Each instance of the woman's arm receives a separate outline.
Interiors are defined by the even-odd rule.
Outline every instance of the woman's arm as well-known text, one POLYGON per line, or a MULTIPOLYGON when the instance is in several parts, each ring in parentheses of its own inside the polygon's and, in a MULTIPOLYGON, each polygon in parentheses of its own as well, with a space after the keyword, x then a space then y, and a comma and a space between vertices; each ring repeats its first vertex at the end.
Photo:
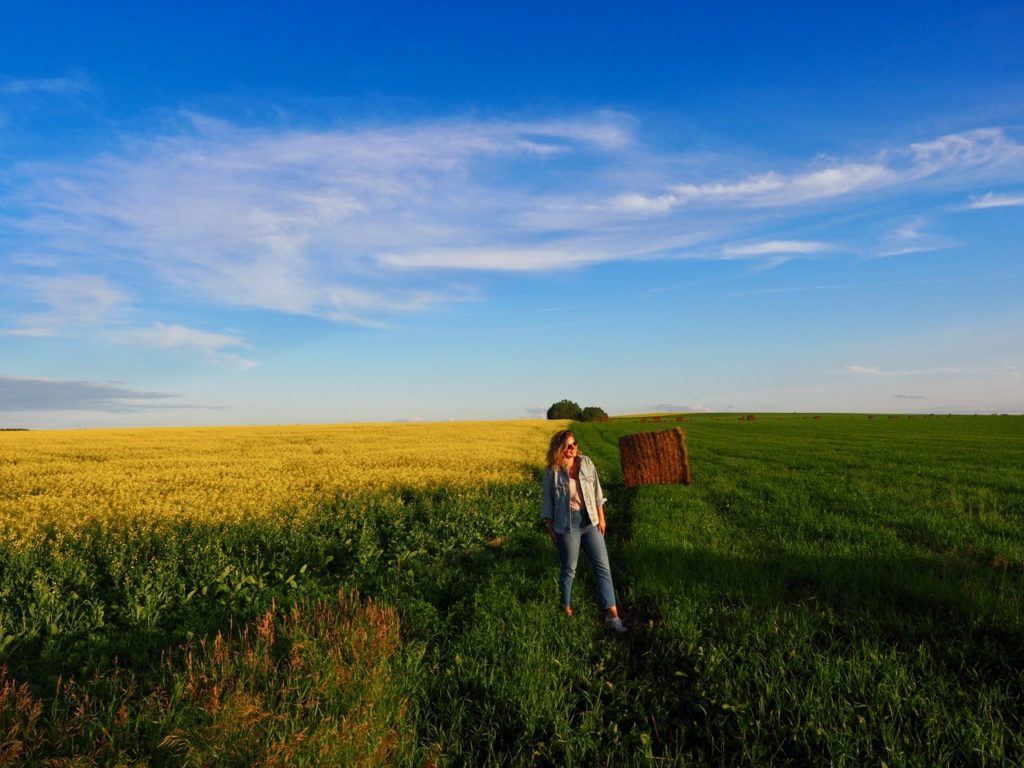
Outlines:
POLYGON ((554 510, 552 484, 552 474, 549 468, 545 473, 542 482, 542 506, 540 514, 541 518, 547 520, 553 520, 554 510))
POLYGON ((603 495, 603 490, 601 486, 597 470, 595 464, 593 472, 594 497, 597 503, 598 525, 601 534, 605 535, 606 525, 604 510, 604 503, 607 499, 603 495))
POLYGON ((552 473, 550 467, 545 473, 542 483, 542 507, 540 517, 546 521, 547 529, 549 536, 553 542, 555 542, 554 527, 554 509, 552 487, 552 473))

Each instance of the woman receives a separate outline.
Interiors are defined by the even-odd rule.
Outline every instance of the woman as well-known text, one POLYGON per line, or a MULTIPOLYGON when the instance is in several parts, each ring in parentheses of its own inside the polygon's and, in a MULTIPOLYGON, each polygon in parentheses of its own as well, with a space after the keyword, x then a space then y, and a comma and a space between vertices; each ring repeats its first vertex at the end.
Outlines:
POLYGON ((574 434, 568 429, 558 431, 552 436, 547 453, 547 468, 542 482, 543 500, 541 516, 546 522, 549 535, 557 547, 560 559, 560 586, 563 609, 571 617, 571 593, 579 551, 582 547, 588 558, 597 581, 601 600, 606 613, 605 624, 618 634, 626 631, 619 616, 604 538, 606 527, 603 505, 605 501, 595 465, 589 457, 581 454, 574 434))

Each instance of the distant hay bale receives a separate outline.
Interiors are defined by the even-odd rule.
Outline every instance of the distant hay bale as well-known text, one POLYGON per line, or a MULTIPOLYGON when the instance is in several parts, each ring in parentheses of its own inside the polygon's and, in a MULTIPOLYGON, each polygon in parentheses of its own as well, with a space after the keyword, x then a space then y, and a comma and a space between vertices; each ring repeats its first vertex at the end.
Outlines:
POLYGON ((870 414, 866 417, 869 419, 874 419, 875 417, 875 415, 874 414, 870 414))
POLYGON ((817 415, 813 417, 816 420, 821 419, 821 416, 819 415, 817 415))
POLYGON ((749 414, 744 418, 748 421, 752 421, 756 419, 756 415, 754 414, 749 414))
POLYGON ((686 421, 685 417, 680 416, 676 418, 677 423, 678 422, 684 422, 686 421))
POLYGON ((689 464, 684 432, 677 427, 671 430, 656 432, 645 432, 622 436, 619 440, 620 460, 626 487, 636 487, 642 485, 667 484, 691 484, 692 480, 689 464))
POLYGON ((662 417, 660 416, 656 416, 652 418, 654 422, 660 422, 662 421, 662 417))

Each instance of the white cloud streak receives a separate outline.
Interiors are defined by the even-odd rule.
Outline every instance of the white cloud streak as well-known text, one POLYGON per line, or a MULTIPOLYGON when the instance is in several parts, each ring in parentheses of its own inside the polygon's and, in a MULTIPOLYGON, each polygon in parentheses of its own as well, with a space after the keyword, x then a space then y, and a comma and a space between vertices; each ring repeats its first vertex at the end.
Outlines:
POLYGON ((1024 206, 1024 194, 1010 195, 999 195, 989 192, 979 198, 973 198, 970 203, 965 206, 963 210, 976 210, 992 208, 1005 207, 1024 206))
POLYGON ((722 248, 723 257, 732 259, 776 255, 805 255, 835 250, 835 248, 827 243, 811 241, 785 241, 776 240, 740 245, 728 244, 722 248))
POLYGON ((0 78, 0 94, 12 96, 22 96, 32 94, 38 94, 56 96, 76 95, 92 90, 92 84, 89 78, 82 72, 76 72, 68 76, 49 78, 0 78))
POLYGON ((947 135, 931 141, 911 144, 907 147, 882 151, 871 162, 821 160, 808 170, 792 173, 772 171, 747 176, 731 181, 686 182, 666 185, 656 194, 631 192, 611 198, 611 209, 624 213, 661 214, 680 207, 712 207, 727 205, 744 208, 782 207, 829 201, 837 198, 903 188, 911 184, 960 182, 1008 171, 1019 174, 1024 163, 1024 147, 998 129, 981 129, 960 134, 947 135))
POLYGON ((157 322, 150 327, 125 331, 115 335, 118 340, 150 347, 165 349, 180 348, 196 352, 213 361, 224 362, 243 368, 251 368, 254 362, 228 350, 235 348, 248 348, 243 340, 235 335, 203 331, 177 324, 166 324, 157 322))
POLYGON ((797 174, 787 175, 773 172, 752 176, 733 182, 685 183, 670 185, 667 192, 651 198, 635 193, 615 198, 620 210, 648 213, 659 213, 684 205, 713 205, 730 204, 740 206, 783 206, 820 200, 893 183, 894 175, 892 170, 883 165, 847 163, 797 174))
POLYGON ((582 266, 608 260, 609 256, 603 253, 556 249, 538 247, 534 248, 488 248, 418 252, 399 254, 384 254, 377 258, 380 264, 403 269, 424 268, 531 272, 582 266))
POLYGON ((946 249, 955 247, 959 244, 951 238, 922 231, 929 223, 923 218, 916 218, 905 222, 897 226, 884 237, 881 246, 875 250, 873 255, 881 257, 895 256, 946 249))

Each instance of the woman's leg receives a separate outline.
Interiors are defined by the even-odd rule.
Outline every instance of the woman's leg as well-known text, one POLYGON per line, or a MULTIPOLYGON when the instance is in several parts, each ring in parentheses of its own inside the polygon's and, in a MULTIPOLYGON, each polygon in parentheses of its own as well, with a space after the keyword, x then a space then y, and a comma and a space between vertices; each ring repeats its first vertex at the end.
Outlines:
POLYGON ((603 608, 612 616, 617 616, 617 605, 604 536, 600 532, 597 526, 592 525, 580 531, 580 543, 586 554, 596 579, 603 608))
POLYGON ((555 534, 556 542, 560 560, 560 573, 559 582, 563 609, 568 612, 571 602, 571 593, 577 564, 580 545, 580 531, 577 529, 555 534))

